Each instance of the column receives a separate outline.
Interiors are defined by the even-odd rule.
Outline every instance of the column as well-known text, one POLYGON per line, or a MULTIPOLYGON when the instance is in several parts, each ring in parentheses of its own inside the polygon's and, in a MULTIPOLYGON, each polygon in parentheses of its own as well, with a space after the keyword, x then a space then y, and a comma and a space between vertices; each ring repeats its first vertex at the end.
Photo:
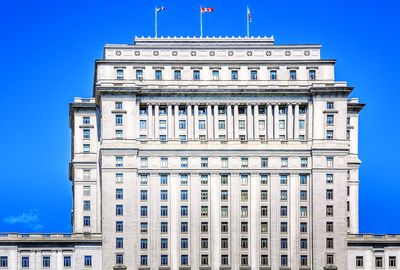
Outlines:
POLYGON ((311 102, 308 103, 307 112, 307 120, 305 126, 305 128, 307 131, 306 139, 308 140, 313 138, 313 103, 311 102))
POLYGON ((210 208, 210 227, 209 225, 210 233, 209 244, 211 257, 210 260, 211 269, 219 269, 220 263, 220 241, 221 243, 220 236, 220 216, 221 218, 220 209, 220 186, 219 175, 216 173, 212 173, 210 176, 210 186, 209 190, 210 208))
POLYGON ((170 204, 169 214, 170 216, 170 226, 169 228, 171 232, 170 235, 170 253, 171 259, 170 261, 171 265, 171 269, 178 269, 180 264, 180 256, 179 252, 174 252, 180 249, 180 243, 179 239, 180 233, 180 200, 177 199, 180 198, 180 188, 179 175, 175 173, 170 175, 170 181, 169 185, 170 187, 168 196, 169 195, 171 199, 169 200, 170 204))
POLYGON ((259 269, 260 255, 260 246, 259 242, 260 238, 260 218, 259 220, 260 214, 260 180, 259 174, 252 173, 250 178, 249 199, 250 201, 249 208, 250 206, 249 213, 250 218, 249 223, 249 250, 250 248, 249 257, 249 264, 254 267, 251 269, 259 269))
MULTIPOLYGON (((299 257, 294 255, 300 254, 300 250, 297 236, 300 230, 299 225, 300 221, 299 214, 298 210, 300 206, 299 189, 300 191, 299 182, 299 174, 295 173, 290 175, 288 181, 288 203, 289 207, 288 215, 289 213, 288 226, 288 232, 290 233, 289 238, 289 248, 291 256, 290 255, 289 261, 292 269, 299 269, 299 257)), ((311 246, 312 244, 311 239, 309 239, 309 250, 311 250, 311 246)), ((307 194, 308 196, 311 194, 307 194)))
POLYGON ((230 233, 230 248, 231 252, 229 257, 230 257, 230 264, 234 270, 239 269, 240 263, 240 259, 238 253, 231 251, 236 251, 241 250, 240 243, 240 213, 241 215, 240 206, 240 189, 241 191, 240 177, 238 173, 232 173, 229 181, 231 182, 230 187, 230 203, 231 201, 230 208, 230 223, 229 221, 230 226, 229 230, 234 233, 230 233))
POLYGON ((220 105, 216 104, 214 106, 214 138, 217 139, 219 138, 218 133, 219 129, 218 124, 218 106, 220 105))
POLYGON ((174 138, 177 140, 179 140, 179 104, 175 104, 174 107, 174 123, 175 131, 174 135, 175 134, 174 138))
POLYGON ((279 139, 279 104, 275 104, 274 107, 274 139, 277 140, 279 139))
POLYGON ((253 130, 253 120, 252 105, 248 103, 246 112, 247 120, 246 118, 247 130, 247 140, 251 140, 255 137, 253 137, 254 133, 253 130))
POLYGON ((149 213, 151 213, 148 218, 149 237, 148 244, 149 250, 151 251, 149 254, 149 265, 151 269, 158 269, 159 265, 160 252, 160 215, 159 217, 160 211, 160 184, 159 175, 156 173, 151 173, 148 179, 148 183, 149 213), (152 233, 152 230, 156 230, 156 233, 152 233))
POLYGON ((234 114, 233 112, 234 121, 233 125, 234 129, 234 139, 237 140, 239 139, 239 128, 238 121, 239 123, 238 118, 239 113, 238 110, 238 104, 234 104, 234 114))
POLYGON ((154 137, 155 139, 159 139, 159 104, 155 104, 154 113, 154 137))
POLYGON ((269 255, 270 265, 271 269, 279 269, 280 261, 280 238, 279 240, 280 232, 280 201, 279 194, 280 190, 279 183, 279 176, 276 172, 270 175, 269 184, 270 216, 269 241, 270 257, 269 255))
POLYGON ((234 127, 232 111, 232 106, 233 105, 229 104, 227 106, 227 138, 228 140, 232 140, 234 136, 234 131, 233 127, 234 127))
POLYGON ((287 118, 288 126, 287 132, 288 140, 293 139, 293 129, 294 125, 293 120, 293 111, 292 104, 288 104, 288 114, 287 118))
POLYGON ((212 106, 213 105, 209 104, 207 106, 207 136, 208 140, 212 140, 213 138, 213 125, 212 110, 212 106))
POLYGON ((273 115, 272 106, 273 105, 269 104, 267 106, 267 129, 268 140, 272 140, 273 138, 273 129, 274 131, 273 124, 274 126, 273 119, 273 115))
POLYGON ((254 107, 254 139, 259 139, 259 104, 255 104, 254 107))
POLYGON ((193 105, 189 104, 187 106, 187 128, 188 140, 193 140, 194 138, 193 120, 192 110, 192 106, 193 105))
POLYGON ((153 118, 152 105, 150 104, 148 104, 148 109, 147 111, 148 115, 147 119, 149 120, 147 122, 148 126, 147 131, 148 132, 147 136, 149 140, 153 139, 153 133, 154 135, 153 127, 153 123, 154 119, 153 118))
POLYGON ((194 104, 194 139, 199 139, 199 135, 198 122, 198 113, 199 115, 198 108, 198 103, 194 104))
POLYGON ((168 119, 167 122, 168 127, 167 128, 168 136, 168 140, 172 140, 174 135, 173 120, 172 104, 168 104, 168 109, 167 114, 168 119))
POLYGON ((189 243, 191 254, 194 255, 190 258, 191 264, 191 269, 199 269, 200 263, 200 256, 197 254, 200 254, 200 243, 201 235, 200 228, 201 224, 200 207, 200 193, 201 187, 200 183, 199 174, 191 174, 190 177, 189 182, 191 195, 189 196, 190 200, 189 202, 190 204, 189 208, 190 210, 190 220, 189 224, 190 228, 190 239, 189 243))
POLYGON ((298 140, 299 136, 299 104, 297 103, 295 104, 294 115, 294 139, 297 140, 298 140))

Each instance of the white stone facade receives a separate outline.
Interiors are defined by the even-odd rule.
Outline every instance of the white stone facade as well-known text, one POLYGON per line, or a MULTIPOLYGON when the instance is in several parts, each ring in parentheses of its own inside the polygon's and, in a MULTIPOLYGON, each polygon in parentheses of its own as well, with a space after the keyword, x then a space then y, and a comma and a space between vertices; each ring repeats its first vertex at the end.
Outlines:
MULTIPOLYGON (((353 88, 335 80, 334 71, 335 60, 321 59, 319 45, 274 45, 274 38, 136 38, 134 44, 104 46, 104 58, 96 61, 93 98, 76 98, 70 106, 70 126, 72 130, 72 153, 70 176, 73 186, 73 234, 101 235, 101 264, 93 269, 275 269, 347 269, 355 250, 348 256, 348 233, 358 234, 358 180, 360 161, 358 157, 358 114, 364 106, 355 99, 347 99, 353 88)), ((8 252, 2 249, 0 238, 0 257, 8 252)), ((13 256, 10 252, 9 261, 16 262, 13 256)), ((92 249, 83 245, 83 252, 92 249)))

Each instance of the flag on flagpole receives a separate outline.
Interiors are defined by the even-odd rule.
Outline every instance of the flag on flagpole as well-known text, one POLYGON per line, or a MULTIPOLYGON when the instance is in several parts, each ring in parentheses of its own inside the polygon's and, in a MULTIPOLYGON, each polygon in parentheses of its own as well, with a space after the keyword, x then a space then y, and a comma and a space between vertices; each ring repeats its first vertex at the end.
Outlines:
POLYGON ((247 7, 247 13, 248 21, 251 22, 252 22, 252 17, 249 7, 247 7))
POLYGON ((162 6, 161 7, 157 7, 156 9, 156 13, 159 13, 161 11, 165 11, 168 9, 166 7, 162 6))
POLYGON ((201 7, 201 13, 210 12, 214 12, 214 8, 212 7, 207 7, 209 8, 203 7, 201 7))

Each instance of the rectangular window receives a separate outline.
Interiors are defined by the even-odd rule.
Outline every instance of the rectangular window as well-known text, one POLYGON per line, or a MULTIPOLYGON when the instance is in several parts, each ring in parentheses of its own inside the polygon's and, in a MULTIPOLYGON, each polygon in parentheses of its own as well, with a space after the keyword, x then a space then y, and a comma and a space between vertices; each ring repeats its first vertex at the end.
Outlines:
POLYGON ((279 129, 283 130, 284 129, 286 128, 285 121, 286 120, 279 120, 279 129))
POLYGON ((181 201, 187 201, 188 199, 188 190, 181 190, 181 201))
POLYGON ((266 125, 265 124, 265 120, 259 120, 259 130, 265 130, 266 125))
POLYGON ((326 225, 326 232, 333 232, 334 231, 333 222, 327 222, 326 225))
POLYGON ((326 109, 330 110, 334 109, 334 102, 327 102, 326 105, 326 109))
POLYGON ((333 238, 327 238, 326 241, 326 248, 329 249, 333 249, 334 247, 334 245, 333 238))
POLYGON ((299 120, 299 128, 300 130, 304 130, 305 125, 305 121, 303 120, 299 120))
POLYGON ((148 223, 146 222, 141 222, 140 225, 140 232, 143 233, 147 233, 148 231, 148 223))
POLYGON ((168 223, 166 222, 161 222, 160 227, 161 234, 162 233, 167 233, 168 231, 168 223))
POLYGON ((268 215, 268 206, 261 206, 261 217, 267 217, 268 215))
POLYGON ((203 217, 207 217, 208 215, 208 206, 201 206, 201 216, 203 217))
POLYGON ((146 120, 140 120, 140 130, 146 130, 147 126, 147 124, 146 120))
POLYGON ((121 237, 117 237, 116 240, 115 245, 116 243, 116 248, 118 249, 119 248, 123 248, 123 238, 121 237))
POLYGON ((356 259, 356 267, 363 267, 364 266, 363 261, 363 256, 357 256, 356 259))
POLYGON ((84 186, 83 189, 83 195, 86 196, 90 196, 91 192, 90 191, 90 186, 84 186))
POLYGON ((220 177, 221 185, 225 186, 228 185, 229 181, 228 179, 228 175, 220 175, 220 177))
POLYGON ((212 70, 212 80, 219 80, 219 71, 217 70, 212 70))
POLYGON ((143 266, 147 266, 148 264, 148 256, 146 255, 141 255, 140 258, 140 265, 143 266))
POLYGON ((242 156, 241 161, 241 167, 244 168, 248 168, 248 158, 243 158, 242 156))
POLYGON ((181 206, 181 217, 187 217, 188 215, 188 206, 181 206))
POLYGON ((333 157, 326 157, 326 166, 329 167, 333 167, 333 157))
POLYGON ((307 266, 308 264, 308 256, 306 255, 301 255, 300 258, 300 265, 303 266, 307 266))
MULTIPOLYGON (((21 260, 21 267, 24 268, 29 268, 29 256, 23 256, 21 260)), ((65 265, 65 256, 64 258, 64 267, 65 265)), ((67 267, 71 267, 69 266, 71 265, 67 266, 67 267)))
POLYGON ((122 216, 123 214, 123 205, 116 205, 116 216, 122 216))
POLYGON ((315 80, 316 78, 316 70, 309 70, 308 75, 309 80, 315 80))
POLYGON ((231 73, 231 80, 238 80, 238 71, 236 70, 232 70, 231 73))
POLYGON ((93 266, 92 265, 92 256, 84 256, 84 266, 89 267, 93 266))
POLYGON ((161 136, 160 134, 160 141, 162 142, 166 142, 167 140, 167 139, 166 135, 162 134, 161 136))
POLYGON ((307 206, 301 206, 300 209, 300 217, 307 217, 308 215, 307 206))
POLYGON ((88 154, 86 153, 90 153, 90 144, 83 144, 83 153, 88 154))
POLYGON ((116 156, 115 159, 115 166, 118 167, 122 167, 123 165, 123 157, 121 156, 116 156))
POLYGON ((288 167, 288 158, 281 158, 281 167, 284 168, 288 167))
POLYGON ((268 255, 262 254, 260 260, 260 264, 263 266, 268 266, 268 255))
POLYGON ((6 256, 0 256, 0 267, 8 267, 8 257, 6 256))
POLYGON ((148 199, 148 191, 146 190, 141 190, 140 193, 140 200, 143 201, 147 201, 148 199))
POLYGON ((260 197, 261 201, 267 201, 268 199, 268 191, 266 190, 261 190, 261 192, 260 197))
POLYGON ((307 168, 308 166, 308 158, 301 158, 300 161, 300 167, 303 168, 307 168))
POLYGON ((201 190, 200 196, 201 195, 200 197, 202 201, 208 201, 208 191, 206 190, 201 190))
POLYGON ((333 200, 333 189, 327 189, 326 192, 326 199, 329 200, 333 200))
POLYGON ((166 120, 160 120, 159 123, 159 129, 162 130, 166 130, 167 126, 166 128, 166 120))
POLYGON ((140 206, 140 216, 143 217, 147 217, 148 215, 148 207, 146 206, 140 206))
POLYGON ((378 268, 382 268, 383 266, 383 258, 381 257, 375 257, 375 267, 378 268))
POLYGON ((330 265, 334 264, 334 255, 330 254, 329 253, 326 257, 326 262, 329 266, 330 265))
POLYGON ((287 180, 288 176, 286 175, 280 175, 280 184, 283 185, 287 185, 287 180))
POLYGON ((262 157, 261 160, 261 168, 267 168, 268 166, 268 158, 262 157))
POLYGON ((136 80, 143 80, 143 70, 141 69, 137 69, 136 72, 136 80))
POLYGON ((146 175, 140 175, 140 185, 143 186, 147 186, 148 182, 148 176, 146 175))
POLYGON ((308 226, 306 222, 301 222, 300 225, 300 233, 307 233, 308 231, 308 226))
POLYGON ((145 250, 149 249, 148 248, 148 239, 147 239, 143 238, 145 239, 140 239, 140 249, 145 250))
POLYGON ((161 167, 163 168, 167 168, 168 166, 168 158, 166 157, 161 157, 160 159, 161 167))
POLYGON ((280 227, 280 232, 283 233, 287 233, 288 229, 288 225, 287 222, 281 222, 280 227))
POLYGON ((200 70, 193 70, 193 80, 197 81, 200 80, 200 70))
POLYGON ((246 128, 246 124, 245 120, 239 120, 239 130, 245 130, 246 128))
POLYGON ((89 140, 90 138, 90 129, 83 129, 83 139, 85 140, 89 140))
POLYGON ((333 125, 334 123, 334 115, 327 115, 326 120, 326 124, 329 125, 333 125))
POLYGON ((221 167, 224 168, 228 168, 228 158, 221 158, 221 167))
POLYGON ((83 210, 86 211, 90 211, 90 201, 86 200, 83 202, 83 210))
POLYGON ((300 190, 300 200, 302 201, 306 201, 308 196, 307 195, 307 191, 305 190, 300 190))
POLYGON ((42 266, 43 268, 47 268, 51 267, 51 260, 50 256, 43 256, 42 259, 42 266))
POLYGON ((241 184, 242 185, 248 185, 248 179, 249 181, 248 176, 249 175, 243 174, 241 176, 240 174, 241 184))
POLYGON ((179 129, 181 130, 185 130, 186 128, 186 120, 179 120, 179 129))
POLYGON ((124 78, 124 70, 122 69, 117 69, 116 72, 116 76, 117 80, 123 80, 124 78))
POLYGON ((288 247, 288 242, 287 238, 281 238, 280 242, 281 244, 280 243, 281 249, 287 249, 288 247))
POLYGON ((164 189, 160 191, 160 200, 163 201, 167 201, 168 199, 168 190, 164 190, 164 189))
POLYGON ((261 224, 260 229, 261 233, 267 233, 268 231, 268 222, 261 222, 261 224))
POLYGON ((83 117, 83 124, 85 125, 90 124, 90 117, 83 117))
POLYGON ((199 130, 205 130, 205 125, 206 127, 205 123, 205 120, 199 120, 198 125, 199 130))
POLYGON ((83 226, 86 227, 90 227, 90 216, 84 216, 83 219, 83 226))
POLYGON ((333 209, 333 205, 327 205, 326 208, 326 215, 329 216, 333 216, 334 214, 333 209))
POLYGON ((116 232, 123 232, 123 221, 116 221, 116 232))
POLYGON ((180 182, 182 186, 187 186, 188 184, 188 175, 184 174, 180 175, 180 182))
POLYGON ((260 178, 260 184, 263 185, 268 185, 268 175, 261 175, 260 178))
POLYGON ((123 123, 123 116, 121 115, 115 115, 115 124, 118 125, 122 125, 123 123))
POLYGON ((250 73, 250 79, 253 80, 257 80, 257 70, 251 70, 250 73))
POLYGON ((218 123, 219 130, 225 130, 225 120, 219 120, 218 123))
POLYGON ((162 70, 155 70, 155 80, 162 80, 162 70))
POLYGON ((287 266, 288 264, 288 255, 281 255, 281 259, 280 262, 281 266, 287 266))
POLYGON ((181 70, 174 70, 174 80, 181 80, 181 70))
POLYGON ((396 267, 397 265, 396 260, 396 256, 389 256, 389 267, 396 267))
POLYGON ((148 158, 146 157, 141 157, 140 160, 140 166, 143 168, 147 168, 148 166, 148 158))
POLYGON ((287 190, 281 190, 280 193, 280 197, 281 201, 287 201, 288 195, 287 190))
POLYGON ((270 70, 270 80, 277 80, 277 71, 275 70, 270 70))
POLYGON ((333 182, 333 174, 326 174, 326 183, 328 184, 332 184, 333 182))
POLYGON ((120 129, 116 130, 115 131, 115 139, 119 139, 117 140, 123 139, 123 130, 118 130, 120 129))
POLYGON ((207 168, 208 166, 208 158, 207 157, 203 157, 202 159, 201 157, 201 168, 207 168))
POLYGON ((168 247, 168 239, 166 238, 161 238, 160 245, 162 250, 163 249, 167 249, 168 247))
POLYGON ((296 80, 297 78, 297 74, 296 70, 290 70, 289 73, 289 79, 292 80, 296 80))
POLYGON ((300 248, 303 249, 307 249, 308 248, 308 244, 307 239, 300 239, 300 248))
POLYGON ((181 248, 182 249, 188 249, 188 238, 181 238, 181 246, 180 244, 181 248))
POLYGON ((228 190, 221 190, 221 201, 228 201, 229 195, 229 194, 228 190))

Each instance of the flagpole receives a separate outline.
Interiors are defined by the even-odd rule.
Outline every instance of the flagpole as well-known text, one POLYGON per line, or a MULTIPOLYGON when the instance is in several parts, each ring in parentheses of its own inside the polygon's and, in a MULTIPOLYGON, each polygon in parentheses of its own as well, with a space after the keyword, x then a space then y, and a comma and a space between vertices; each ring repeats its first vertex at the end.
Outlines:
POLYGON ((247 22, 247 37, 249 37, 249 31, 250 33, 249 24, 249 7, 247 6, 246 14, 247 22))
POLYGON ((158 31, 157 18, 157 7, 155 7, 155 35, 156 39, 158 35, 158 31))
POLYGON ((202 8, 200 5, 200 37, 204 36, 203 35, 203 31, 202 20, 202 8))

